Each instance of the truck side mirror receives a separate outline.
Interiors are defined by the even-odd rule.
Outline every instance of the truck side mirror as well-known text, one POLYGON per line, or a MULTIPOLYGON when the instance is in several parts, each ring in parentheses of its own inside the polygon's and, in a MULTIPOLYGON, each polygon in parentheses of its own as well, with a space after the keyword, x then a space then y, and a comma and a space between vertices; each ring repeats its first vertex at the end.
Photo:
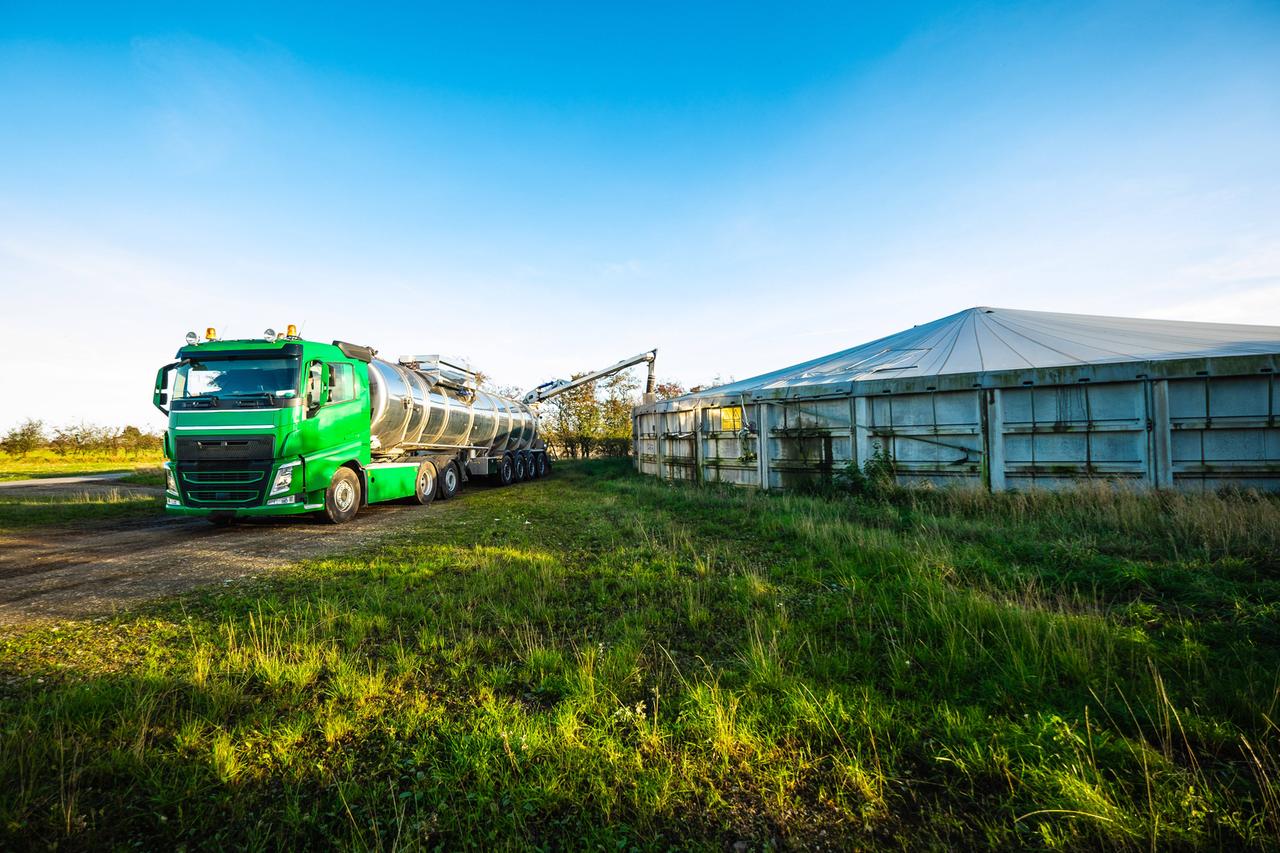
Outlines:
POLYGON ((169 400, 169 375, 177 364, 173 363, 160 368, 156 375, 153 391, 153 405, 167 416, 169 412, 168 404, 169 400))
POLYGON ((306 396, 307 406, 310 411, 314 411, 327 402, 328 392, 325 373, 325 365, 321 362, 314 362, 309 366, 306 396))

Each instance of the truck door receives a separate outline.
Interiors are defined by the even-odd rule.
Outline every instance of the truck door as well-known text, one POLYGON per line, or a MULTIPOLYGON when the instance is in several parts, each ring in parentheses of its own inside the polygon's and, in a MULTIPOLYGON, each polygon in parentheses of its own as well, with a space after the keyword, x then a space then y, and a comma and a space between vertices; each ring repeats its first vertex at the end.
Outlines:
MULTIPOLYGON (((341 446, 362 444, 368 430, 368 415, 362 403, 363 397, 359 392, 354 365, 346 362, 327 362, 322 366, 328 394, 317 412, 319 430, 329 439, 326 443, 335 449, 341 446)), ((361 454, 354 447, 350 456, 357 459, 361 454)))

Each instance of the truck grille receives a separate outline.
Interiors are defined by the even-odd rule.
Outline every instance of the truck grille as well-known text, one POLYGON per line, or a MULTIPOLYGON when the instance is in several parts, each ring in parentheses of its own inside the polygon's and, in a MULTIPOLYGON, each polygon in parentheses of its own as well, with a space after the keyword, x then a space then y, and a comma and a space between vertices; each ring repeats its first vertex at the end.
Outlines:
POLYGON ((178 437, 175 442, 175 456, 178 461, 249 460, 271 460, 274 455, 274 436, 235 436, 231 437, 178 437))
POLYGON ((205 460, 201 461, 177 461, 176 466, 180 493, 185 504, 200 508, 242 508, 261 505, 265 497, 272 466, 271 460, 205 460))

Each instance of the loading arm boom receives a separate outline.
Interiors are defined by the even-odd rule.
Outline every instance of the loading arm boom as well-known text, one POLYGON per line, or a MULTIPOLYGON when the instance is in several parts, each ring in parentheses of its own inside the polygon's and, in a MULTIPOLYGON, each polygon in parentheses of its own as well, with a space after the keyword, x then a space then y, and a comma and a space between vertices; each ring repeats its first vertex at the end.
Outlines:
POLYGON ((654 366, 657 350, 656 348, 623 360, 606 368, 592 372, 571 380, 558 379, 539 385, 524 396, 523 402, 527 404, 535 404, 567 392, 573 389, 611 375, 643 362, 648 363, 648 372, 645 395, 647 400, 655 392, 655 377, 654 366))

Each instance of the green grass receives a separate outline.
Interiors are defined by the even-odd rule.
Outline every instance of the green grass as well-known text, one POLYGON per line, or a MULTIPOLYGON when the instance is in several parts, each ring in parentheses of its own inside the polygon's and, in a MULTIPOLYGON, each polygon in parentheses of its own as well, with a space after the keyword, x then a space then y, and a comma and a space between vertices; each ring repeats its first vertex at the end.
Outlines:
POLYGON ((163 500, 161 496, 113 489, 91 492, 70 492, 66 495, 50 496, 17 496, 0 491, 0 535, 47 527, 56 527, 96 522, 153 517, 160 517, 163 513, 163 500))
POLYGON ((1081 492, 1061 496, 902 492, 863 501, 679 487, 633 476, 624 462, 561 465, 552 479, 507 489, 473 490, 456 503, 424 509, 421 526, 366 554, 318 561, 255 586, 212 589, 127 615, 17 633, 0 642, 0 847, 230 847, 728 849, 740 839, 755 847, 1266 849, 1280 837, 1280 572, 1280 505, 1268 498, 1081 492))
POLYGON ((142 468, 154 468, 162 459, 160 454, 142 454, 137 456, 125 454, 96 454, 59 456, 50 451, 41 450, 20 458, 0 452, 0 481, 79 475, 83 474, 133 471, 142 468))

